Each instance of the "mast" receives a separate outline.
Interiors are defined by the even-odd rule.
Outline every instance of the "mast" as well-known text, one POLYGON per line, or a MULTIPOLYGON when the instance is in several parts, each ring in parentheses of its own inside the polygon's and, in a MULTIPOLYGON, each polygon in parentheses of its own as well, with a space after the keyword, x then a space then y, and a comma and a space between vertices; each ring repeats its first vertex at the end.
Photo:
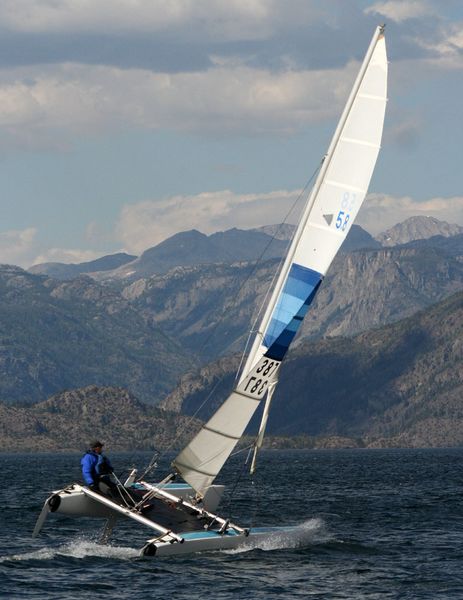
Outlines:
POLYGON ((262 442, 272 396, 277 383, 280 365, 309 308, 332 261, 348 233, 365 197, 380 148, 386 102, 387 76, 387 58, 382 27, 377 27, 305 208, 252 347, 237 386, 228 398, 172 463, 174 468, 200 495, 204 495, 236 445, 257 408, 264 399, 266 404, 258 436, 253 463, 254 468, 257 449, 262 442))
MULTIPOLYGON (((368 67, 377 43, 378 39, 384 35, 385 24, 376 28, 368 49, 349 96, 326 154, 323 159, 319 172, 304 209, 303 214, 297 228, 271 297, 247 360, 242 372, 244 374, 249 371, 259 353, 263 337, 262 333, 266 330, 292 263, 295 252, 305 228, 332 159, 333 155, 368 67)), ((271 402, 276 383, 267 395, 260 425, 255 444, 250 472, 254 473, 256 466, 257 454, 263 442, 271 402)))
POLYGON ((249 371, 254 362, 263 338, 263 333, 267 328, 270 319, 294 258, 295 252, 305 228, 312 209, 332 158, 334 150, 337 144, 367 69, 379 38, 384 35, 385 24, 376 28, 363 62, 352 89, 326 154, 323 159, 321 167, 304 209, 302 217, 298 225, 272 294, 247 359, 242 371, 242 378, 249 371))

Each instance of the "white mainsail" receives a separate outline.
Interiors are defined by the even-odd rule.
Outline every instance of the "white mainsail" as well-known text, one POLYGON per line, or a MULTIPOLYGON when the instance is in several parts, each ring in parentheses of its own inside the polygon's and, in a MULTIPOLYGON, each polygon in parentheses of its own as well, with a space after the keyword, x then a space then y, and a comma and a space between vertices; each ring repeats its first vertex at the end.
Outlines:
POLYGON ((267 399, 257 444, 262 441, 271 397, 278 379, 279 367, 332 261, 349 231, 365 197, 380 148, 387 97, 387 59, 383 28, 378 26, 374 35, 313 188, 246 363, 237 387, 195 437, 180 453, 173 462, 173 467, 200 495, 204 495, 234 448, 260 403, 267 399))

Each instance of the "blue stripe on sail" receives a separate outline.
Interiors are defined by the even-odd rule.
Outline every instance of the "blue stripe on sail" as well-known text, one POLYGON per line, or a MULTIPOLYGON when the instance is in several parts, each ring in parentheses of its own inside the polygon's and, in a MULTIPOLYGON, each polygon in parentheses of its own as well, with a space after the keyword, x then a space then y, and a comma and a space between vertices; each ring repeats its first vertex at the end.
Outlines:
POLYGON ((266 356, 276 360, 282 360, 288 348, 297 332, 302 321, 305 316, 322 280, 322 275, 310 269, 293 263, 282 293, 275 308, 263 341, 267 348, 266 356))

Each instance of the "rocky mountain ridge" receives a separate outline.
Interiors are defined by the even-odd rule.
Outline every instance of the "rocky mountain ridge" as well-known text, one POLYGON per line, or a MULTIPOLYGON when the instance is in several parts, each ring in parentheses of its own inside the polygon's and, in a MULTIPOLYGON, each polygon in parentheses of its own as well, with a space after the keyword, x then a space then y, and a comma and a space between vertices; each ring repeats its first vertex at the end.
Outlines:
MULTIPOLYGON (((268 425, 268 435, 338 436, 362 440, 368 446, 422 447, 427 446, 457 446, 463 444, 463 406, 461 399, 463 392, 463 293, 460 292, 402 321, 350 338, 328 339, 304 343, 291 352, 282 369, 280 382, 274 397, 268 425)), ((232 389, 237 357, 227 363, 224 359, 201 369, 195 376, 191 374, 182 378, 180 386, 163 401, 163 407, 189 414, 196 413, 200 403, 210 396, 214 399, 207 411, 204 406, 197 415, 205 420, 232 389)))
POLYGON ((126 450, 176 449, 185 444, 200 425, 197 420, 149 407, 123 388, 88 386, 77 390, 65 391, 30 407, 12 407, 0 403, 0 451, 84 451, 90 440, 101 437, 109 451, 126 450))
POLYGON ((80 276, 81 275, 108 271, 116 269, 127 263, 131 262, 138 257, 124 253, 115 253, 117 254, 107 255, 92 261, 74 264, 68 264, 56 262, 43 263, 32 266, 27 270, 33 274, 39 274, 46 275, 55 279, 62 280, 69 280, 80 276))
MULTIPOLYGON (((304 321, 299 339, 329 336, 348 336, 404 318, 458 291, 463 289, 463 262, 443 252, 425 246, 419 247, 404 247, 363 250, 337 255, 304 321)), ((275 260, 261 263, 258 267, 248 263, 208 265, 176 269, 164 275, 139 280, 123 289, 122 295, 148 319, 205 360, 242 350, 249 331, 256 318, 279 263, 275 260)))
MULTIPOLYGON (((247 261, 173 267, 168 273, 142 278, 122 286, 102 285, 86 276, 64 282, 26 272, 16 267, 0 267, 0 400, 11 403, 39 401, 61 390, 93 384, 125 386, 145 402, 156 403, 174 388, 179 377, 187 371, 217 358, 241 351, 279 263, 279 258, 255 263, 247 261)), ((435 303, 463 288, 463 234, 446 238, 439 236, 391 248, 370 248, 341 253, 336 258, 306 318, 296 345, 307 339, 315 340, 321 337, 349 336, 399 320, 435 303)))
MULTIPOLYGON (((54 263, 44 263, 32 266, 29 271, 35 274, 42 274, 58 279, 69 279, 84 274, 89 274, 101 281, 128 279, 132 280, 164 273, 175 267, 184 267, 215 263, 230 263, 236 261, 254 261, 262 256, 266 259, 282 256, 295 230, 295 226, 287 223, 283 223, 246 230, 232 229, 207 235, 195 230, 181 232, 148 249, 139 257, 121 253, 106 256, 93 261, 76 264, 54 263)), ((350 252, 358 249, 388 247, 404 244, 437 236, 450 237, 463 233, 463 227, 425 216, 414 216, 374 237, 357 225, 353 225, 341 249, 342 252, 350 252)))
MULTIPOLYGON (((273 258, 281 258, 285 253, 296 227, 288 224, 282 224, 247 230, 232 229, 207 235, 195 230, 181 232, 174 235, 155 246, 144 251, 140 257, 131 257, 125 254, 110 255, 89 263, 70 265, 59 263, 46 263, 33 266, 28 270, 35 274, 42 274, 58 279, 68 280, 81 274, 91 275, 96 281, 114 283, 123 282, 124 285, 136 280, 166 273, 171 269, 214 264, 232 264, 236 262, 266 260, 273 258), (115 267, 110 267, 111 260, 115 267)), ((342 253, 362 248, 375 248, 381 246, 371 235, 357 225, 353 225, 341 249, 342 253)))
POLYGON ((433 217, 420 215, 411 217, 374 237, 383 247, 389 247, 409 243, 418 240, 428 239, 435 236, 450 237, 463 233, 463 227, 455 224, 450 224, 444 221, 441 221, 433 217))
POLYGON ((67 281, 60 281, 26 272, 18 267, 2 266, 0 272, 0 400, 9 403, 39 401, 62 389, 78 387, 90 384, 126 386, 147 402, 157 401, 172 388, 180 374, 195 364, 195 360, 153 323, 149 323, 116 291, 101 286, 87 276, 67 281))

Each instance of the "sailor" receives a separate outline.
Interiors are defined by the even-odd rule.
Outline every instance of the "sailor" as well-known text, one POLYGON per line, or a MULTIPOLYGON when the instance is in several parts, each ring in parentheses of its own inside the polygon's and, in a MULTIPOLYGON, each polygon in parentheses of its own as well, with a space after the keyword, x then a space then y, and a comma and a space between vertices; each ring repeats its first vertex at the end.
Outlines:
POLYGON ((98 440, 90 442, 89 448, 81 460, 82 472, 85 483, 94 491, 111 495, 114 499, 119 497, 118 488, 116 484, 111 480, 111 475, 114 470, 109 459, 103 453, 103 448, 104 444, 98 440), (103 486, 99 487, 102 482, 103 486))

